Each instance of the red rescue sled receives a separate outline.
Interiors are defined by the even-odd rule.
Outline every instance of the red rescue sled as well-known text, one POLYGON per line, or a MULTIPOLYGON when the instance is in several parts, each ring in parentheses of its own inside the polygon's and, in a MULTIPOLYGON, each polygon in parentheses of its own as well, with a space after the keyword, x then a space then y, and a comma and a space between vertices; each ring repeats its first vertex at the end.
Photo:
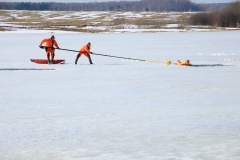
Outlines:
MULTIPOLYGON (((30 59, 32 63, 33 62, 39 64, 48 64, 48 60, 46 59, 30 59)), ((58 64, 61 63, 61 64, 65 63, 65 59, 55 59, 54 62, 54 64, 58 64)))

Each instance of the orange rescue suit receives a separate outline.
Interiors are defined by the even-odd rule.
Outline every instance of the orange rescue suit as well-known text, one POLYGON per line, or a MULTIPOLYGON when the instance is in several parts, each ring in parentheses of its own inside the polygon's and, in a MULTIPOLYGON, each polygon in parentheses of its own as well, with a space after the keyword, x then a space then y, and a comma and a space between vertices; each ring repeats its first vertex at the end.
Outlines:
POLYGON ((82 54, 85 55, 90 61, 90 58, 88 54, 90 54, 91 53, 90 48, 88 45, 89 45, 89 43, 85 45, 80 49, 79 53, 80 57, 82 54))
POLYGON ((56 48, 60 48, 59 47, 56 41, 50 38, 46 38, 48 39, 43 39, 40 44, 41 47, 43 43, 45 43, 46 51, 46 53, 50 53, 53 54, 55 50, 54 49, 53 47, 55 46, 56 48))

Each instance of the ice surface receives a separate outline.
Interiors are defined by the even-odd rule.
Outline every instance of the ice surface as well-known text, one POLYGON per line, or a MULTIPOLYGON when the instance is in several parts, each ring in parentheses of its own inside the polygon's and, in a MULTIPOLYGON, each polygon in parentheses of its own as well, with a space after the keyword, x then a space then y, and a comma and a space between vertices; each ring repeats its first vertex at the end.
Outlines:
POLYGON ((1 50, 0 61, 0 160, 110 160, 224 160, 240 160, 240 75, 239 31, 221 32, 199 32, 139 34, 128 33, 124 34, 95 34, 60 32, 55 32, 55 36, 60 48, 77 50, 88 41, 92 42, 92 51, 97 53, 148 60, 170 60, 175 63, 179 60, 184 61, 188 59, 195 66, 191 67, 177 66, 173 64, 168 66, 161 63, 135 61, 92 55, 94 65, 90 65, 86 57, 80 57, 78 65, 73 65, 77 53, 56 50, 56 59, 66 59, 66 64, 52 65, 42 65, 31 63, 30 58, 46 58, 45 53, 38 46, 42 39, 50 36, 50 31, 23 31, 19 32, 0 32, 0 46, 1 50))

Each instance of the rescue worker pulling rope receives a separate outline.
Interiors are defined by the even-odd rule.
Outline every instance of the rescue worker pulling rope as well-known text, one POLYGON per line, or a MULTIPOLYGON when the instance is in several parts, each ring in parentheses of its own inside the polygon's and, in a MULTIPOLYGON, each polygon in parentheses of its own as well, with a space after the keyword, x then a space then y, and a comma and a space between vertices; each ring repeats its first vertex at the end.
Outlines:
POLYGON ((91 50, 90 52, 91 47, 91 43, 89 42, 80 49, 78 54, 77 55, 76 59, 75 60, 75 64, 77 64, 79 57, 81 57, 82 54, 86 56, 88 59, 91 65, 92 63, 93 65, 90 54, 92 54, 91 50))
POLYGON ((41 48, 45 48, 48 61, 48 64, 54 64, 55 50, 54 45, 58 50, 59 48, 59 47, 55 39, 55 36, 53 35, 52 34, 50 38, 43 39, 41 42, 39 46, 41 48), (41 45, 44 43, 45 43, 45 47, 41 45))

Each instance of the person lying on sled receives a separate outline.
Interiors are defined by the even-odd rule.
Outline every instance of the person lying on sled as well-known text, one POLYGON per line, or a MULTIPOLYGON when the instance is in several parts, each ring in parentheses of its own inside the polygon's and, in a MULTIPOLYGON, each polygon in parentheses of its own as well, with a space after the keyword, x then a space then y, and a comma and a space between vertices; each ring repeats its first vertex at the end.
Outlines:
POLYGON ((80 56, 81 57, 82 54, 86 56, 88 59, 91 65, 92 63, 93 65, 90 55, 92 52, 90 51, 91 47, 91 43, 89 41, 87 44, 82 47, 77 55, 75 62, 76 65, 80 56))
POLYGON ((41 42, 39 46, 40 48, 44 48, 42 45, 44 42, 45 44, 45 48, 47 57, 48 61, 48 64, 54 64, 55 50, 54 45, 56 48, 60 48, 59 47, 55 39, 55 36, 53 35, 52 34, 50 38, 43 39, 41 42), (51 60, 50 58, 51 56, 51 60))

